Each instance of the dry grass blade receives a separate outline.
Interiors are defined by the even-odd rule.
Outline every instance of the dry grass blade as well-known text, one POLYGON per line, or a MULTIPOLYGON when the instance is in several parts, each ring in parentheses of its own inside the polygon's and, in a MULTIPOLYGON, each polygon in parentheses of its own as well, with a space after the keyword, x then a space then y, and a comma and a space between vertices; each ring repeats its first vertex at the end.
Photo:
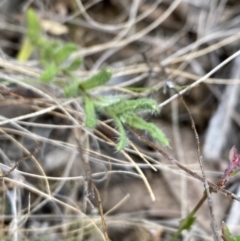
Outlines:
MULTIPOLYGON (((148 140, 148 139, 132 128, 131 129, 140 139, 146 143, 155 150, 159 152, 161 154, 172 163, 174 164, 191 176, 196 179, 204 183, 204 179, 195 172, 192 171, 188 168, 183 165, 179 162, 172 156, 160 148, 152 142, 148 140)), ((240 202, 240 197, 238 197, 234 194, 230 192, 225 189, 219 187, 219 186, 208 181, 208 185, 216 192, 218 192, 218 191, 225 195, 228 198, 236 200, 240 202)))
POLYGON ((195 87, 208 78, 213 74, 216 72, 228 63, 235 58, 240 55, 240 50, 236 52, 221 63, 218 65, 207 74, 199 79, 195 82, 183 90, 179 92, 179 95, 177 94, 171 97, 167 100, 160 104, 159 107, 161 108, 169 103, 174 99, 178 98, 179 97, 177 96, 182 95, 191 89, 195 87))
POLYGON ((1 175, 0 174, 0 178, 3 178, 8 176, 17 168, 18 168, 21 163, 28 159, 33 157, 39 150, 40 146, 39 142, 37 145, 37 146, 34 151, 30 153, 30 154, 26 156, 21 158, 20 160, 16 161, 16 163, 6 172, 1 175))

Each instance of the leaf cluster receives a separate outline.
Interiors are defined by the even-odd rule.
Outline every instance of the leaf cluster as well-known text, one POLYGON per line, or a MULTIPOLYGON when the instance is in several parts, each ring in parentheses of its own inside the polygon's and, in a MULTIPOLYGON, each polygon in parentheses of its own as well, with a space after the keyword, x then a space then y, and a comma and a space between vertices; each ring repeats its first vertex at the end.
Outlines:
POLYGON ((152 137, 159 142, 165 146, 169 146, 169 142, 164 133, 155 125, 146 121, 137 115, 138 112, 145 112, 158 113, 159 109, 158 105, 153 99, 147 98, 141 98, 133 100, 125 100, 117 96, 105 97, 95 97, 91 96, 90 90, 96 87, 103 85, 111 79, 111 73, 107 68, 102 70, 85 81, 79 82, 77 81, 65 89, 65 92, 68 97, 78 94, 83 96, 84 101, 85 105, 85 111, 86 119, 85 123, 87 127, 94 128, 97 124, 96 111, 109 116, 113 119, 118 129, 120 134, 119 139, 117 146, 117 150, 122 150, 126 146, 127 142, 127 137, 125 129, 123 125, 127 124, 128 125, 133 128, 149 132, 152 137))
POLYGON ((84 102, 85 116, 86 116, 85 123, 86 127, 93 128, 97 126, 97 120, 96 111, 111 117, 114 121, 120 133, 119 140, 117 146, 117 150, 122 150, 127 144, 127 137, 124 124, 136 129, 149 132, 153 138, 165 146, 169 146, 169 142, 164 133, 155 125, 146 121, 138 115, 141 112, 159 113, 159 108, 157 104, 153 99, 147 98, 143 98, 131 100, 125 100, 119 96, 105 97, 96 97, 91 95, 92 89, 103 85, 111 79, 112 74, 107 68, 103 69, 91 77, 84 80, 80 80, 71 72, 77 69, 81 65, 82 61, 79 57, 69 61, 69 58, 72 53, 78 49, 78 48, 75 44, 71 43, 62 44, 56 41, 51 41, 42 35, 41 31, 41 27, 36 14, 31 8, 27 12, 27 19, 28 27, 27 36, 32 44, 38 51, 40 61, 45 68, 40 77, 41 81, 48 83, 53 80, 56 75, 60 73, 71 77, 71 82, 64 87, 65 97, 81 96, 84 102))
POLYGON ((63 44, 57 41, 49 41, 49 39, 43 36, 41 29, 40 23, 36 14, 33 9, 28 9, 27 14, 27 36, 34 48, 36 48, 38 51, 40 61, 44 67, 44 71, 42 73, 40 77, 41 81, 48 83, 53 80, 56 75, 60 73, 68 73, 75 70, 79 68, 82 63, 82 58, 76 58, 72 60, 69 60, 70 55, 78 49, 77 45, 70 43, 63 44))

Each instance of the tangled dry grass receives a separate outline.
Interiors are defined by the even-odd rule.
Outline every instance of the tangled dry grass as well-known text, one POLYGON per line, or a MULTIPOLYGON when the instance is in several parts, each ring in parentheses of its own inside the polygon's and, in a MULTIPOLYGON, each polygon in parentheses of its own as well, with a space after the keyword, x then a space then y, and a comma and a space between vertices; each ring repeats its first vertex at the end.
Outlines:
MULTIPOLYGON (((22 62, 17 58, 26 32, 25 12, 30 6, 36 10, 47 38, 75 42, 80 48, 71 57, 83 57, 84 65, 74 73, 80 80, 106 66, 113 72, 113 77, 107 85, 95 89, 91 94, 110 96, 121 94, 124 98, 149 97, 156 99, 161 110, 160 116, 143 115, 146 120, 151 121, 163 129, 171 142, 171 148, 162 150, 177 159, 180 164, 201 176, 201 171, 199 166, 196 142, 189 115, 180 99, 179 94, 183 95, 187 105, 190 109, 199 135, 204 156, 204 171, 207 180, 217 183, 227 165, 227 153, 234 143, 239 149, 239 86, 240 80, 239 65, 240 51, 239 16, 240 6, 238 1, 230 0, 209 1, 167 0, 145 1, 136 0, 130 1, 82 1, 78 0, 66 1, 22 1, 13 0, 0 2, 1 53, 0 58, 1 99, 0 108, 0 148, 2 177, 0 193, 0 236, 2 240, 85 240, 94 241, 107 239, 106 231, 110 240, 134 241, 169 240, 178 227, 179 220, 186 217, 200 199, 204 190, 202 183, 181 169, 174 163, 169 162, 164 155, 146 143, 131 129, 127 129, 129 139, 128 145, 123 151, 117 152, 116 147, 118 132, 110 119, 106 116, 98 115, 98 127, 92 130, 85 127, 84 122, 85 115, 81 97, 66 99, 62 87, 65 80, 60 75, 50 84, 44 84, 37 81, 42 70, 35 54, 27 62, 22 62), (172 85, 176 86, 179 93, 165 90, 172 85), (140 92, 132 90, 143 87, 147 88, 140 92)), ((197 214, 196 222, 190 231, 183 232, 181 238, 185 240, 212 240, 211 220, 216 222, 217 240, 220 240, 221 224, 223 220, 229 224, 232 232, 239 233, 239 202, 230 200, 220 193, 213 193, 212 198, 214 218, 210 219, 208 205, 203 205, 197 214)), ((239 196, 238 177, 228 183, 227 189, 239 196)))

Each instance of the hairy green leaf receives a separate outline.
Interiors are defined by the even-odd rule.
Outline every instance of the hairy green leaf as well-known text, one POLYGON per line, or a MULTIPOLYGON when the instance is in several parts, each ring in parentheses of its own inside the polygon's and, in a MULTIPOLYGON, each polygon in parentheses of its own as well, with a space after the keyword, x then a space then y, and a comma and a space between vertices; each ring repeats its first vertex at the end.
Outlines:
POLYGON ((145 98, 138 98, 140 99, 132 100, 122 100, 109 106, 108 108, 110 108, 115 114, 120 115, 130 111, 131 112, 133 112, 141 110, 150 110, 154 112, 158 112, 159 110, 158 104, 153 99, 145 98))
POLYGON ((128 124, 130 126, 140 130, 144 130, 149 132, 152 137, 163 145, 165 146, 169 146, 169 142, 165 135, 155 124, 147 122, 133 113, 127 113, 125 114, 120 116, 121 121, 128 124))
POLYGON ((66 43, 68 44, 65 44, 57 49, 55 51, 53 55, 53 59, 55 62, 59 64, 60 63, 64 62, 72 53, 78 49, 78 48, 75 44, 71 43, 66 43))
MULTIPOLYGON (((107 111, 106 107, 108 107, 122 100, 122 99, 117 96, 111 97, 113 96, 109 97, 101 96, 97 99, 100 100, 95 103, 97 107, 98 107, 100 111, 105 111, 105 110, 107 111)), ((109 111, 111 111, 111 108, 108 108, 109 111)))
POLYGON ((60 68, 64 71, 74 71, 76 70, 81 66, 82 62, 82 58, 76 58, 68 65, 60 68))
POLYGON ((116 124, 120 135, 119 137, 119 141, 117 145, 117 151, 119 151, 125 148, 125 147, 127 143, 127 139, 126 132, 123 126, 121 121, 118 116, 115 115, 115 113, 111 112, 109 113, 108 113, 114 120, 116 124))
POLYGON ((127 143, 127 138, 125 130, 120 120, 118 119, 116 120, 115 121, 117 125, 118 129, 118 130, 120 134, 119 139, 116 150, 119 151, 125 148, 125 147, 127 143))
POLYGON ((48 64, 40 76, 40 78, 43 82, 47 82, 47 83, 51 81, 57 74, 59 70, 55 63, 53 62, 52 62, 48 64))
POLYGON ((90 128, 94 128, 97 124, 97 120, 95 111, 94 102, 94 101, 87 96, 87 95, 84 96, 85 112, 86 118, 85 123, 86 127, 90 128))
POLYGON ((104 85, 107 82, 111 79, 112 74, 108 69, 104 69, 102 70, 88 79, 80 83, 79 86, 81 89, 86 90, 94 88, 100 86, 104 85))

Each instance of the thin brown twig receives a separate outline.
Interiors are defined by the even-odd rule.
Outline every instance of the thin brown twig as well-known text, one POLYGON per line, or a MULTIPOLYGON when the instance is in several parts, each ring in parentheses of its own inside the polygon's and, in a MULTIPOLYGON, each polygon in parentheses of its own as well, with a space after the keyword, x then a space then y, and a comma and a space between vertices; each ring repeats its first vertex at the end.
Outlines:
MULTIPOLYGON (((173 100, 177 98, 178 98, 179 95, 182 95, 187 92, 191 89, 198 85, 202 82, 209 78, 212 75, 228 63, 234 59, 238 56, 240 55, 240 50, 239 50, 233 54, 225 60, 218 65, 205 75, 190 85, 186 88, 180 91, 179 94, 176 94, 169 98, 165 101, 160 104, 159 103, 159 108, 161 108, 169 103, 173 100)), ((162 65, 163 67, 163 64, 162 65)))
POLYGON ((84 150, 82 146, 82 142, 81 144, 80 140, 76 139, 77 144, 79 152, 80 157, 83 163, 85 175, 85 182, 87 182, 87 196, 91 196, 91 198, 94 198, 94 192, 92 187, 91 170, 89 163, 84 156, 84 150))
POLYGON ((23 157, 18 160, 7 172, 2 174, 0 177, 0 179, 1 179, 8 176, 9 175, 17 168, 18 168, 21 163, 26 160, 34 156, 35 156, 38 151, 40 147, 40 143, 38 143, 36 148, 35 148, 33 152, 30 153, 30 154, 23 157))
POLYGON ((82 143, 76 138, 77 145, 79 150, 79 154, 82 161, 83 161, 85 176, 85 180, 87 188, 87 197, 91 204, 94 206, 93 204, 95 199, 95 194, 96 192, 97 200, 97 204, 101 218, 103 232, 104 238, 105 236, 106 241, 110 241, 109 237, 108 237, 106 224, 103 211, 102 203, 101 199, 100 194, 97 188, 93 182, 91 176, 91 169, 89 163, 84 156, 84 150, 82 146, 82 143))
MULTIPOLYGON (((212 200, 210 192, 208 183, 206 177, 204 168, 203 163, 203 157, 201 152, 200 143, 198 132, 197 132, 195 123, 191 112, 183 97, 180 94, 179 96, 183 104, 187 111, 190 118, 192 128, 195 136, 197 146, 198 156, 199 163, 202 174, 202 175, 204 182, 204 186, 207 196, 208 203, 211 220, 211 225, 213 233, 214 239, 216 241, 218 241, 218 237, 216 227, 216 223, 213 211, 213 207, 212 200)), ((178 94, 178 92, 174 87, 174 89, 178 94)))
POLYGON ((105 237, 106 241, 110 241, 109 236, 108 238, 107 228, 105 220, 104 215, 102 204, 101 197, 99 191, 93 182, 92 184, 91 184, 97 196, 97 204, 101 218, 102 225, 103 231, 103 233, 105 237))
MULTIPOLYGON (((149 140, 133 128, 129 126, 130 129, 143 141, 155 150, 157 151, 172 163, 181 169, 194 178, 204 183, 204 179, 195 172, 192 171, 185 166, 183 165, 179 162, 172 156, 170 155, 155 144, 151 141, 149 140)), ((240 202, 240 197, 239 197, 225 189, 220 187, 217 185, 208 181, 207 180, 208 185, 212 188, 214 192, 220 192, 229 198, 232 199, 236 200, 240 202)))

